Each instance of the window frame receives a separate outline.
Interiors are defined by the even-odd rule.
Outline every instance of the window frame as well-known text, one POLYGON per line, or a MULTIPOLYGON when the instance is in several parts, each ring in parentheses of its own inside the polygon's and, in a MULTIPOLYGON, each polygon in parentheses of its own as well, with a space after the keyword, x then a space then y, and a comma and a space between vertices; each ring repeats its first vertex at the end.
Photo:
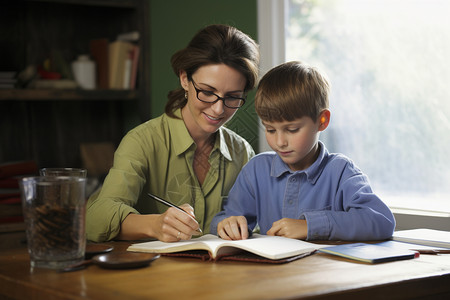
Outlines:
MULTIPOLYGON (((273 67, 286 61, 285 48, 285 25, 287 18, 288 0, 273 1, 271 0, 257 0, 258 38, 261 54, 261 77, 273 67)), ((394 214, 397 223, 396 230, 412 229, 417 228, 430 228, 440 230, 450 230, 450 213, 446 212, 430 211, 401 206, 402 207, 390 207, 394 214)), ((264 128, 260 123, 259 130, 259 151, 262 152, 271 150, 267 143, 265 137, 264 128)))

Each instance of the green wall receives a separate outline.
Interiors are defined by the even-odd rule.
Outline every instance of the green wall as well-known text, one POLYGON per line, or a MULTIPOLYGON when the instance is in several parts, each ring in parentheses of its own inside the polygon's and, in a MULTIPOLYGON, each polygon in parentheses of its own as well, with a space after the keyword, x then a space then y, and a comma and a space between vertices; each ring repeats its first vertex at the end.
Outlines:
MULTIPOLYGON (((163 113, 168 92, 173 89, 179 87, 178 79, 172 70, 170 63, 171 56, 178 50, 185 47, 192 37, 203 27, 210 24, 226 24, 234 26, 257 40, 257 8, 256 0, 165 0, 150 0, 151 48, 151 116, 156 117, 163 113)), ((258 150, 258 123, 256 114, 254 110, 254 90, 250 94, 244 107, 240 109, 227 126, 248 140, 256 151, 258 150)))

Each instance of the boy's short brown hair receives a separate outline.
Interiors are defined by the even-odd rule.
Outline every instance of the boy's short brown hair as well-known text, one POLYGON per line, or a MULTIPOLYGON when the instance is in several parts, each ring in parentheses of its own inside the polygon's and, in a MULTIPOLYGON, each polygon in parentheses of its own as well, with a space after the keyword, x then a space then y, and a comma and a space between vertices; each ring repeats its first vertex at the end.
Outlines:
POLYGON ((314 122, 318 118, 320 113, 329 106, 329 102, 328 98, 330 89, 330 85, 326 75, 322 73, 317 69, 299 61, 294 61, 282 64, 272 69, 264 75, 259 84, 255 98, 255 108, 257 113, 262 120, 272 122, 291 121, 308 115, 314 122))

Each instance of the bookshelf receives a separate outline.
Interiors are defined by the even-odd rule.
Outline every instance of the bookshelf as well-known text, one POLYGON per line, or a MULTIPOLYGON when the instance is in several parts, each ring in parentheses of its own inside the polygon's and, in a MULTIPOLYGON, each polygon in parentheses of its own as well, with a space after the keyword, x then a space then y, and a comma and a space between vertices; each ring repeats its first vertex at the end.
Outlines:
POLYGON ((94 90, 70 89, 36 89, 26 88, 0 89, 0 134, 2 142, 0 146, 0 162, 24 160, 35 160, 39 167, 81 167, 80 143, 111 142, 117 146, 127 129, 150 118, 150 44, 150 9, 148 0, 8 0, 0 2, 0 71, 22 71, 31 65, 36 66, 40 65, 48 58, 54 58, 54 52, 58 54, 70 68, 70 63, 76 59, 78 55, 90 53, 89 44, 92 39, 106 38, 112 43, 119 34, 135 31, 139 32, 140 37, 137 43, 142 50, 139 55, 138 75, 135 90, 121 90, 99 89, 94 90))

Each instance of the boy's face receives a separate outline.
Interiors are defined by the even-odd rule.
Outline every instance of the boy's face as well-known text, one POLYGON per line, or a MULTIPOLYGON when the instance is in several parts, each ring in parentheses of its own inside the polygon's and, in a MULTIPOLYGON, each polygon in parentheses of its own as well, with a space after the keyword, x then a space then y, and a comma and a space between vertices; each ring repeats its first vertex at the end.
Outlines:
POLYGON ((265 127, 265 133, 268 144, 293 171, 303 170, 309 167, 316 159, 318 144, 319 132, 323 130, 322 127, 323 123, 320 122, 320 117, 317 121, 313 121, 310 117, 303 117, 293 121, 271 122, 264 121, 262 122, 265 127))

